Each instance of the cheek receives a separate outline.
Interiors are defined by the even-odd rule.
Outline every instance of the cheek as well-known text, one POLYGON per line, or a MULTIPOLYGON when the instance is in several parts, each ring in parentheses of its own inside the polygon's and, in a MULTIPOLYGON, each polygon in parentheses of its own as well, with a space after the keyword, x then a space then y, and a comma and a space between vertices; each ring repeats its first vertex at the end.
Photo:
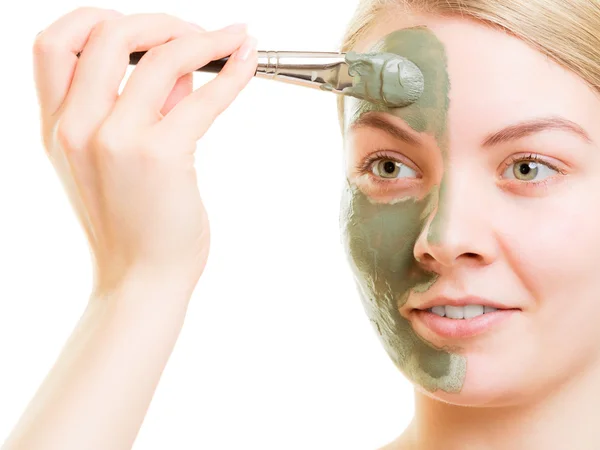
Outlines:
POLYGON ((466 368, 466 361, 460 356, 445 352, 424 341, 415 334, 409 322, 400 314, 399 309, 405 302, 411 289, 424 290, 435 281, 435 276, 422 270, 416 262, 413 255, 415 243, 424 225, 424 221, 421 217, 430 200, 416 201, 412 198, 397 204, 374 204, 355 186, 347 185, 342 199, 340 222, 343 241, 366 313, 377 332, 384 347, 396 366, 414 382, 431 391, 442 389, 448 392, 458 392, 461 388, 466 368))
MULTIPOLYGON (((424 221, 421 217, 428 200, 418 202, 410 198, 394 204, 375 203, 355 185, 347 187, 342 198, 340 224, 345 243, 346 250, 356 276, 373 295, 378 297, 403 296, 415 282, 416 262, 413 255, 414 245, 424 226, 424 221)), ((395 305, 390 304, 395 310, 395 305)))
POLYGON ((582 186, 561 187, 541 198, 524 198, 506 197, 504 203, 499 203, 495 211, 496 230, 515 272, 519 274, 542 308, 563 308, 567 301, 573 301, 573 295, 591 289, 598 293, 600 260, 600 214, 597 207, 592 205, 592 196, 585 193, 586 189, 582 186), (552 305, 544 305, 544 299, 553 298, 552 305))
POLYGON ((514 342, 535 355, 539 368, 550 371, 556 371, 556 377, 563 373, 555 366, 559 360, 564 370, 597 358, 600 351, 600 282, 600 215, 596 209, 588 206, 584 196, 557 196, 529 200, 529 207, 513 207, 513 213, 497 226, 504 231, 502 240, 508 258, 509 270, 517 275, 525 289, 519 293, 530 298, 526 312, 526 341, 514 342))

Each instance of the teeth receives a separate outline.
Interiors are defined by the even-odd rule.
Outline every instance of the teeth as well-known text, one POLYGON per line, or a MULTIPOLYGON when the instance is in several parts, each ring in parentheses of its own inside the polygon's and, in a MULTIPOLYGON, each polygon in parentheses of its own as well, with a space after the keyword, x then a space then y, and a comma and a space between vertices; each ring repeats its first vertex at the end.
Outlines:
POLYGON ((444 306, 436 306, 428 310, 439 316, 454 319, 468 319, 496 311, 498 309, 490 306, 476 305, 454 306, 446 305, 444 306))
POLYGON ((464 309, 466 308, 459 306, 445 306, 446 311, 446 315, 448 318, 455 319, 463 319, 464 317, 464 309))
POLYGON ((433 312, 438 315, 443 317, 446 315, 446 311, 444 306, 436 306, 432 308, 431 307, 432 312, 433 312))
POLYGON ((464 308, 464 318, 467 319, 479 316, 484 314, 484 306, 480 305, 466 305, 464 308))

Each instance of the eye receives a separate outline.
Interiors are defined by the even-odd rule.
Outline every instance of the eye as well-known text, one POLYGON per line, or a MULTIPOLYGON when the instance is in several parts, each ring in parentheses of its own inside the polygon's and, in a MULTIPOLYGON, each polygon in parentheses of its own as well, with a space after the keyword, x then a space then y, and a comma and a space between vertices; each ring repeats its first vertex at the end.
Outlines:
POLYGON ((503 175, 503 177, 510 179, 516 179, 520 181, 540 181, 559 172, 558 170, 548 163, 542 162, 539 157, 531 156, 530 157, 517 159, 511 162, 506 169, 503 175))
POLYGON ((372 172, 377 176, 382 178, 393 179, 408 177, 416 177, 417 175, 415 171, 406 165, 394 160, 388 158, 388 159, 381 158, 374 161, 372 165, 372 172))

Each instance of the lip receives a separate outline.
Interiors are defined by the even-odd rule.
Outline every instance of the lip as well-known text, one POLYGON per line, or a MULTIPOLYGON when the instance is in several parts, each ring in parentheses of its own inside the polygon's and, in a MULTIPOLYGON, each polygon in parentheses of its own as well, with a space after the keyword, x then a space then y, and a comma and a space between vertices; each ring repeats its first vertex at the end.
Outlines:
POLYGON ((491 330, 515 314, 522 311, 518 309, 509 309, 499 310, 468 319, 452 319, 445 317, 438 316, 437 314, 424 310, 414 309, 412 312, 413 320, 419 323, 412 325, 416 328, 420 324, 440 337, 447 339, 463 339, 480 335, 491 330))
POLYGON ((504 305, 500 303, 482 298, 473 296, 458 298, 453 298, 440 296, 423 303, 414 309, 419 310, 426 310, 436 306, 447 306, 445 305, 454 306, 480 305, 493 307, 499 309, 505 310, 520 309, 518 308, 513 308, 507 305, 504 305))

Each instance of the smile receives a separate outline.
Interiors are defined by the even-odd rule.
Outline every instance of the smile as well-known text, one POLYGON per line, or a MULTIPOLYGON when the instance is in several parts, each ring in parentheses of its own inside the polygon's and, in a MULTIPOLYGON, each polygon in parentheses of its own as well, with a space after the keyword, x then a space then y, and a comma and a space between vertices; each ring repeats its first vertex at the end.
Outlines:
POLYGON ((515 314, 520 313, 521 309, 497 309, 492 307, 479 305, 468 305, 464 306, 438 306, 425 310, 413 309, 413 326, 417 332, 421 326, 440 337, 447 339, 462 339, 475 336, 491 330, 515 314), (445 315, 441 316, 442 308, 445 315))
POLYGON ((484 314, 493 312, 498 310, 498 308, 488 306, 472 304, 473 305, 457 306, 446 305, 433 307, 426 310, 442 317, 446 317, 450 319, 470 319, 484 314))

